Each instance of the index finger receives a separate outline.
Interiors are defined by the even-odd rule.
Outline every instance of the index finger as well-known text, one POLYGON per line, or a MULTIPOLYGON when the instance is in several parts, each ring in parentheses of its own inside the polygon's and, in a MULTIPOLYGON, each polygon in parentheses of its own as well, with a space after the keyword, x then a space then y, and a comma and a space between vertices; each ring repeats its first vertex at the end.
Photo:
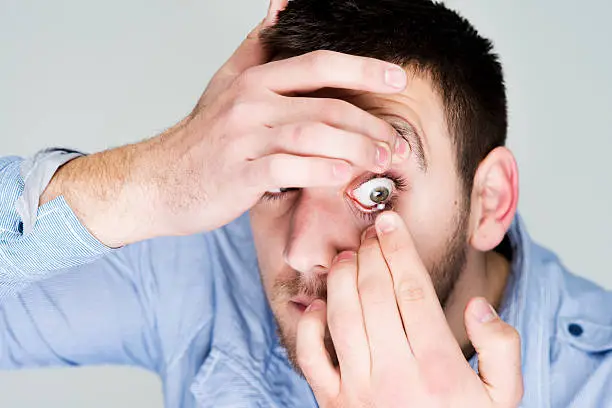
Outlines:
POLYGON ((400 66, 376 59, 323 50, 319 50, 302 55, 272 62, 254 68, 250 71, 259 84, 275 92, 283 94, 312 92, 324 88, 332 88, 345 89, 377 93, 396 93, 402 91, 407 83, 406 71, 400 66))
POLYGON ((426 358, 438 350, 454 350, 460 354, 459 346, 451 331, 440 303, 430 276, 418 255, 411 236, 404 222, 398 214, 390 211, 382 214, 376 219, 376 227, 379 238, 380 246, 392 276, 397 304, 411 349, 417 360, 421 357, 426 358))

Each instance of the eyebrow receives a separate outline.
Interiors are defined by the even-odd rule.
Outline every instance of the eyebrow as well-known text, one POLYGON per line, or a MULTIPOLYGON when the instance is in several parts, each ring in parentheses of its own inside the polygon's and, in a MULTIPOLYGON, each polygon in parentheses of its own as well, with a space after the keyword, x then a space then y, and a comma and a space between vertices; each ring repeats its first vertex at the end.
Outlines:
POLYGON ((423 172, 427 172, 428 167, 428 163, 423 145, 422 137, 410 123, 403 118, 393 115, 391 120, 389 122, 399 134, 403 138, 407 141, 415 156, 420 170, 423 172))

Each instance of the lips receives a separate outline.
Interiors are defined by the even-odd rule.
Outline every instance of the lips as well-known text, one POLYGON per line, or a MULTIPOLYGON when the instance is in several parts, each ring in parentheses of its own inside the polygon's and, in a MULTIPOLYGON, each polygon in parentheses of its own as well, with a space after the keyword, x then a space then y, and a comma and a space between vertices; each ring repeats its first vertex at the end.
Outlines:
POLYGON ((300 295, 294 297, 290 299, 290 302, 296 306, 299 310, 303 312, 316 298, 311 296, 300 295))

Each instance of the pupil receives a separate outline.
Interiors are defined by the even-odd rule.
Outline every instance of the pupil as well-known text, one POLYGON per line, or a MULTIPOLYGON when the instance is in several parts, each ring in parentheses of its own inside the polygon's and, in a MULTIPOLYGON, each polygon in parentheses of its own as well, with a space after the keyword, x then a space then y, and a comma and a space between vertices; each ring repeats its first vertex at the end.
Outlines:
POLYGON ((385 187, 376 187, 372 192, 370 196, 371 201, 377 204, 380 204, 387 200, 389 196, 389 190, 385 187))

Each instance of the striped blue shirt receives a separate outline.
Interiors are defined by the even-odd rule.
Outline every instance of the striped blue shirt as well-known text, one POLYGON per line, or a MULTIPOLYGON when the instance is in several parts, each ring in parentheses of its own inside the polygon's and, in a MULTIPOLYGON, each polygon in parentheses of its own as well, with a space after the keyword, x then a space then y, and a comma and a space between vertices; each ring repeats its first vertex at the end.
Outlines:
MULTIPOLYGON (((276 335, 276 327, 260 281, 248 213, 229 224, 210 233, 174 238, 158 238, 111 251, 91 236, 60 197, 28 215, 25 203, 18 209, 17 201, 28 187, 26 169, 37 170, 17 157, 0 160, 0 369, 14 369, 28 367, 110 364, 132 365, 151 370, 162 378, 166 406, 171 408, 222 407, 317 407, 308 384, 292 370, 276 335), (24 233, 24 217, 31 221, 29 234, 24 233)), ((512 271, 500 313, 503 319, 518 329, 521 336, 525 395, 522 408, 568 407, 612 407, 612 295, 593 284, 568 272, 554 254, 532 242, 518 216, 508 233, 513 252, 512 271)), ((477 366, 475 357, 470 364, 477 366)))

